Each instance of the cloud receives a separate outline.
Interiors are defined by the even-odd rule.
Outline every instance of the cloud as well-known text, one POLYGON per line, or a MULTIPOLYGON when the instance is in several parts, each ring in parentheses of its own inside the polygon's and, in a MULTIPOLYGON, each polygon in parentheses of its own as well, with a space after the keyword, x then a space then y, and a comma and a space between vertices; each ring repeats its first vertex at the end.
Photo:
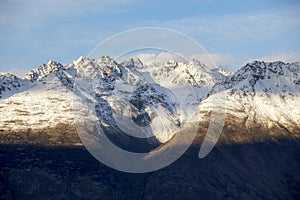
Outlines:
POLYGON ((219 40, 223 38, 215 38, 215 36, 221 36, 226 35, 236 39, 243 38, 243 39, 248 38, 254 39, 252 38, 264 39, 265 37, 269 37, 293 28, 299 28, 300 24, 300 17, 299 19, 300 8, 289 8, 274 12, 267 12, 230 14, 226 15, 208 16, 194 16, 178 19, 161 21, 163 20, 144 22, 145 23, 160 26, 172 27, 178 30, 186 32, 193 33, 193 35, 199 34, 214 37, 214 39, 219 40))
POLYGON ((242 65, 243 61, 243 60, 234 56, 230 54, 214 53, 209 53, 205 54, 194 55, 190 58, 198 59, 199 60, 207 66, 214 68, 215 67, 221 67, 227 70, 228 71, 235 71, 238 67, 242 65))
POLYGON ((273 53, 272 55, 254 58, 247 59, 243 59, 236 56, 230 54, 214 53, 206 53, 194 55, 188 58, 185 58, 184 55, 177 53, 162 52, 157 54, 153 53, 142 53, 135 55, 131 55, 131 57, 138 57, 145 64, 150 64, 154 62, 154 61, 159 62, 166 62, 170 60, 174 60, 178 62, 183 62, 189 59, 196 59, 207 66, 211 68, 217 68, 221 67, 227 71, 233 72, 239 69, 246 64, 256 60, 268 62, 282 61, 288 63, 296 62, 300 62, 300 53, 273 53))
POLYGON ((14 75, 16 75, 18 77, 23 78, 28 72, 28 71, 17 68, 14 68, 6 72, 14 75))
POLYGON ((166 62, 170 60, 173 60, 179 62, 184 62, 190 59, 196 59, 210 68, 218 68, 220 67, 228 71, 234 71, 241 67, 245 62, 245 61, 234 56, 229 54, 218 54, 216 53, 212 54, 206 53, 194 55, 188 58, 183 55, 179 53, 161 52, 157 54, 153 53, 142 53, 135 55, 130 56, 133 57, 137 57, 145 64, 150 64, 154 62, 166 62))
POLYGON ((208 54, 203 54, 193 55, 209 66, 213 66, 212 60, 218 66, 220 66, 230 71, 235 71, 246 63, 252 60, 259 59, 269 61, 281 60, 285 62, 299 61, 300 43, 299 37, 300 33, 300 7, 290 7, 286 6, 279 9, 271 10, 264 10, 257 12, 240 13, 223 15, 201 15, 171 20, 156 20, 140 22, 137 26, 149 25, 152 26, 165 27, 177 30, 189 35, 197 40, 199 44, 205 48, 208 54), (268 56, 272 52, 283 52, 281 53, 274 53, 268 56))
POLYGON ((157 62, 164 63, 170 61, 168 60, 173 60, 179 62, 184 62, 186 59, 184 56, 178 53, 162 52, 161 52, 157 54, 153 53, 144 53, 138 54, 135 56, 133 57, 137 57, 145 64, 152 64, 153 62, 157 62))
POLYGON ((300 30, 300 7, 289 7, 276 10, 260 12, 230 14, 224 15, 217 15, 193 16, 172 20, 159 20, 145 21, 138 24, 139 26, 147 25, 153 26, 166 27, 180 31, 193 37, 210 52, 221 52, 224 54, 240 54, 240 56, 254 56, 258 54, 262 55, 274 51, 280 51, 284 48, 290 51, 298 51, 300 44, 299 40, 300 30))
POLYGON ((293 52, 291 53, 272 53, 272 55, 268 56, 266 56, 255 58, 250 59, 246 61, 246 63, 251 62, 256 60, 270 62, 281 61, 289 63, 298 62, 300 62, 300 53, 293 52))
POLYGON ((269 62, 282 61, 287 63, 300 62, 300 53, 294 52, 290 52, 292 53, 272 53, 272 55, 259 57, 256 57, 248 59, 243 59, 233 55, 229 54, 216 53, 210 54, 206 54, 194 55, 190 58, 194 58, 199 60, 206 65, 212 67, 214 66, 221 67, 226 70, 229 71, 233 72, 237 70, 248 63, 255 61, 262 61, 269 62))

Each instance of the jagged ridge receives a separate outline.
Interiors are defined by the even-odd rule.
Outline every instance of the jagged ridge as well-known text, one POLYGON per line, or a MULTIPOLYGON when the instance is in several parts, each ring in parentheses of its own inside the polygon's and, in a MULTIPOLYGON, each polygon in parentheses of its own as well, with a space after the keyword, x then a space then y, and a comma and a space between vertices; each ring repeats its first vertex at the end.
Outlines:
POLYGON ((0 129, 7 131, 27 130, 29 128, 44 128, 48 126, 54 126, 58 123, 72 123, 72 103, 76 98, 83 99, 73 92, 74 81, 84 73, 86 77, 97 78, 97 83, 93 82, 95 95, 95 107, 97 115, 104 127, 110 126, 112 132, 121 132, 112 116, 112 110, 116 110, 127 116, 133 116, 133 120, 140 125, 147 125, 156 118, 154 110, 158 108, 168 116, 170 123, 162 135, 156 135, 163 143, 171 138, 181 125, 178 114, 178 102, 172 100, 166 86, 171 83, 176 86, 180 86, 184 81, 188 81, 199 94, 196 103, 200 102, 199 110, 203 112, 204 120, 210 117, 205 114, 212 111, 214 107, 226 107, 226 113, 236 118, 239 124, 250 127, 257 123, 269 129, 274 126, 285 128, 291 133, 295 132, 295 127, 299 126, 300 114, 298 103, 300 90, 299 91, 299 63, 288 64, 281 62, 268 63, 256 61, 246 65, 235 73, 229 74, 219 69, 211 70, 196 60, 191 60, 186 63, 171 61, 164 63, 153 63, 154 66, 145 65, 136 57, 120 64, 108 56, 104 56, 97 60, 85 57, 81 57, 65 66, 55 61, 50 61, 29 72, 24 80, 12 75, 1 74, 1 92, 9 99, 2 99, 0 105, 5 116, 2 120, 0 129), (32 113, 32 104, 38 90, 41 99, 35 103, 41 104, 39 109, 44 110, 43 114, 37 115, 32 113), (146 84, 148 75, 144 74, 148 70, 151 77, 154 81, 168 80, 159 85, 151 82, 146 84), (133 93, 128 91, 118 85, 120 81, 124 84, 133 87, 133 93), (19 108, 8 106, 9 102, 13 102, 19 108), (181 76, 171 80, 173 74, 181 74, 181 76), (57 106, 61 108, 56 113, 50 110, 57 110, 57 106), (31 122, 27 124, 28 118, 34 118, 31 122), (219 103, 211 104, 212 100, 219 103))

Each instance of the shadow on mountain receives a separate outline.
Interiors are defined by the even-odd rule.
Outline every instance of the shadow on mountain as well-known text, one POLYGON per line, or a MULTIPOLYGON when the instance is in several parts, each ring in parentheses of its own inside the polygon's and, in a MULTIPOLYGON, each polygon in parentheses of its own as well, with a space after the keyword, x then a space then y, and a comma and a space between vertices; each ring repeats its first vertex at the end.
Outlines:
POLYGON ((84 147, 51 147, 27 145, 0 145, 0 152, 1 165, 0 170, 0 199, 7 199, 127 199, 229 199, 300 199, 300 141, 281 139, 276 141, 269 140, 262 142, 243 144, 217 145, 209 155, 202 159, 198 158, 199 145, 195 144, 179 159, 167 167, 154 172, 141 174, 130 174, 117 171, 105 166, 92 157, 84 147))
MULTIPOLYGON (((131 91, 131 95, 128 102, 118 101, 114 102, 116 107, 121 106, 115 111, 112 107, 108 97, 113 95, 115 91, 122 93, 116 87, 116 78, 107 77, 100 81, 96 78, 92 79, 86 77, 82 78, 80 74, 75 73, 74 77, 78 76, 78 80, 74 80, 72 85, 72 80, 60 78, 61 83, 64 85, 78 97, 82 103, 91 106, 83 113, 75 113, 76 117, 74 118, 83 117, 84 118, 91 113, 97 116, 98 120, 92 120, 93 124, 97 124, 108 139, 114 144, 127 151, 139 153, 148 152, 156 148, 161 145, 161 143, 154 134, 151 126, 152 118, 147 110, 148 107, 159 104, 172 114, 172 110, 171 105, 169 105, 164 93, 156 92, 154 85, 159 88, 160 86, 152 80, 150 84, 147 83, 137 86, 134 91, 131 91), (130 105, 130 111, 132 116, 130 121, 128 116, 124 116, 123 111, 126 110, 128 105, 130 105), (143 137, 135 137, 135 135, 128 134, 128 132, 132 131, 140 130, 141 133, 137 133, 143 137), (124 130, 119 125, 123 123, 124 127, 129 128, 128 130, 124 130), (91 101, 90 95, 94 98, 95 101, 92 105, 91 101), (91 90, 89 86, 94 87, 97 89, 91 90), (114 114, 122 117, 116 118, 114 114)), ((96 72, 98 77, 100 72, 96 72)), ((122 77, 122 73, 117 76, 122 77)), ((116 99, 121 97, 119 95, 116 99)), ((78 106, 82 106, 79 103, 78 106)), ((97 137, 96 133, 94 136, 97 137)))
MULTIPOLYGON (((113 112, 111 107, 108 102, 99 96, 98 95, 97 100, 98 103, 95 106, 96 113, 98 118, 102 120, 102 121, 110 126, 106 126, 99 124, 103 132, 110 141, 119 147, 127 151, 139 153, 148 152, 157 147, 161 144, 160 142, 154 135, 150 129, 148 130, 151 137, 140 138, 132 136, 125 132, 120 129, 115 120, 117 120, 113 116, 113 112), (103 114, 103 108, 105 108, 108 113, 109 118, 103 114)), ((137 116, 137 119, 131 119, 138 125, 143 125, 144 118, 147 118, 147 121, 151 121, 149 115, 144 116, 145 113, 137 116)))

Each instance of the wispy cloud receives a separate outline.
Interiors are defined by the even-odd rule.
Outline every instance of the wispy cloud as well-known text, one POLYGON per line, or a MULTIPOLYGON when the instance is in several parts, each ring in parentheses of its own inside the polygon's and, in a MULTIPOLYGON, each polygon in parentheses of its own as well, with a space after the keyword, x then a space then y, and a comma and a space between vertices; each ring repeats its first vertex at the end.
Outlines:
POLYGON ((245 62, 250 62, 256 60, 264 61, 269 62, 281 61, 289 63, 298 62, 300 62, 300 53, 293 52, 291 53, 272 53, 272 55, 268 56, 259 57, 257 58, 253 58, 245 62))
POLYGON ((16 76, 21 78, 25 77, 26 73, 28 73, 28 71, 26 70, 21 69, 17 68, 14 68, 6 72, 14 75, 16 75, 16 76))
POLYGON ((231 71, 233 72, 237 70, 241 67, 253 61, 262 61, 269 62, 282 61, 287 63, 300 62, 300 53, 294 52, 290 52, 286 53, 273 53, 270 55, 268 55, 260 57, 254 57, 247 59, 243 59, 239 57, 229 54, 217 53, 213 53, 194 55, 191 57, 197 59, 208 66, 215 66, 221 67, 227 70, 227 71, 231 71))
POLYGON ((159 26, 172 28, 181 31, 190 35, 210 51, 222 52, 226 54, 231 53, 235 53, 237 49, 244 54, 248 52, 252 54, 256 52, 259 54, 264 53, 263 50, 270 48, 277 48, 272 51, 280 51, 280 49, 284 43, 291 48, 299 48, 300 42, 296 39, 300 34, 300 7, 293 8, 284 8, 281 10, 253 13, 224 15, 222 16, 195 16, 173 20, 159 21, 147 21, 139 23, 139 26, 144 25, 159 26), (273 42, 277 42, 278 46, 273 42))
POLYGON ((216 53, 209 53, 205 54, 194 55, 190 58, 194 58, 199 60, 207 66, 212 67, 220 67, 227 70, 228 71, 236 71, 243 63, 244 65, 244 60, 241 59, 230 54, 216 53))

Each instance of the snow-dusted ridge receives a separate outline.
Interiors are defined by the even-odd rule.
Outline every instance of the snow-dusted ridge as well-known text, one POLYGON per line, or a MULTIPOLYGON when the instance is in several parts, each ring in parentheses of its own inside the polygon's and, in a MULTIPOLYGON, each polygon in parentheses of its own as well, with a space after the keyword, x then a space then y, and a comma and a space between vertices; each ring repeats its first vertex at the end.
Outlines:
MULTIPOLYGON (((199 105, 199 110, 202 114, 202 120, 209 121, 207 114, 215 107, 226 108, 226 114, 240 120, 244 127, 252 127, 254 123, 259 123, 270 129, 275 126, 287 129, 291 133, 299 131, 300 113, 299 103, 300 99, 300 63, 290 63, 276 62, 270 63, 256 61, 248 64, 233 74, 227 72, 222 69, 210 69, 197 60, 190 60, 186 62, 180 62, 170 61, 162 63, 154 62, 150 65, 142 63, 140 59, 134 58, 122 63, 118 63, 108 56, 104 56, 99 59, 94 59, 83 56, 65 66, 55 61, 50 61, 29 72, 23 80, 11 74, 0 73, 0 131, 7 133, 14 133, 38 130, 43 130, 62 124, 74 125, 74 112, 77 112, 74 102, 86 102, 88 97, 73 91, 74 84, 82 74, 97 81, 92 83, 90 91, 95 94, 92 99, 96 114, 103 125, 103 129, 117 133, 121 132, 119 125, 113 117, 112 111, 116 111, 125 116, 131 117, 137 124, 142 125, 152 124, 153 134, 160 142, 165 142, 171 138, 181 126, 182 119, 186 115, 179 112, 178 99, 174 98, 168 88, 177 89, 185 83, 189 83, 197 94, 193 99, 184 93, 179 101, 186 102, 192 106, 199 105), (156 112, 163 114, 167 120, 167 127, 161 130, 157 124, 162 120, 156 112)), ((1 135, 1 142, 6 142, 1 135)), ((4 133, 6 138, 10 135, 4 133)), ((295 137, 299 136, 298 132, 295 137)))
POLYGON ((263 132, 265 135, 259 137, 266 138, 281 137, 296 138, 300 138, 300 84, 300 67, 299 63, 269 62, 253 61, 255 62, 249 63, 233 74, 226 77, 223 81, 218 83, 210 93, 209 97, 204 100, 200 103, 200 109, 202 112, 211 110, 213 106, 222 108, 226 105, 227 125, 235 128, 234 132, 240 131, 240 136, 235 136, 235 140, 241 141, 248 137, 248 141, 258 136, 258 132, 263 132), (248 135, 242 137, 242 131, 246 131, 248 135), (220 88, 226 88, 221 92, 220 88), (248 133, 252 131, 252 136, 248 133), (259 130, 251 130, 255 128, 259 130))
POLYGON ((7 98, 16 93, 25 91, 26 90, 32 86, 30 80, 26 79, 22 79, 16 76, 9 73, 0 73, 0 99, 2 99, 7 98))

